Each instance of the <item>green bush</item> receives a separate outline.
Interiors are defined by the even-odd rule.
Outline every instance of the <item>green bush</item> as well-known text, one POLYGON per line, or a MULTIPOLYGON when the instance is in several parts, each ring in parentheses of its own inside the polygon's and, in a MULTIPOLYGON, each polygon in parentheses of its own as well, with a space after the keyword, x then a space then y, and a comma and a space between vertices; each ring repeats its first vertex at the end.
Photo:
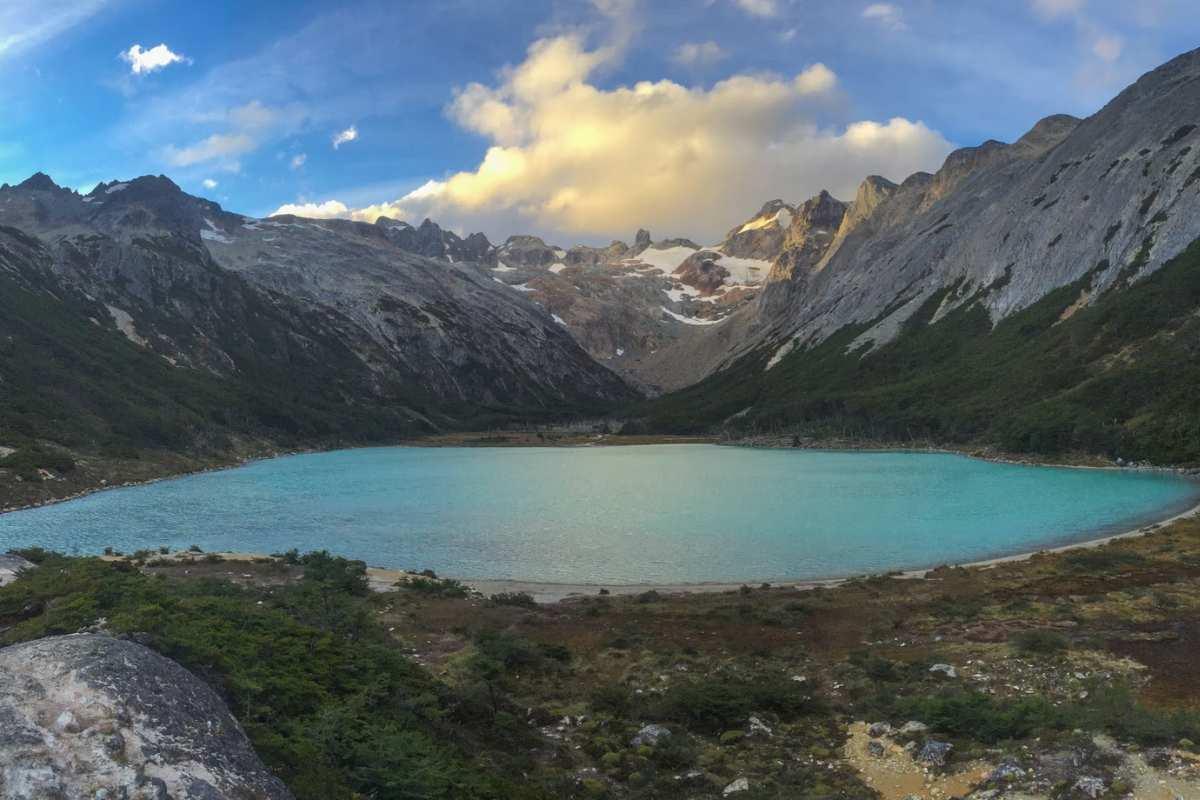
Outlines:
POLYGON ((785 678, 773 676, 760 676, 753 679, 738 677, 710 677, 674 684, 655 700, 650 701, 651 717, 680 723, 696 730, 713 734, 744 725, 751 714, 765 712, 778 714, 781 718, 790 719, 820 710, 822 706, 796 683, 785 678))
MULTIPOLYGON (((263 760, 289 785, 300 800, 329 800, 439 798, 446 800, 495 800, 536 796, 536 791, 502 777, 528 769, 526 728, 518 724, 501 734, 474 724, 471 698, 455 694, 405 657, 378 622, 371 598, 362 593, 362 564, 321 554, 306 555, 303 580, 260 591, 213 579, 179 581, 143 574, 127 563, 42 554, 42 566, 0 590, 0 644, 79 631, 104 616, 111 631, 144 633, 154 649, 176 660, 212 684, 224 696, 263 760), (485 752, 486 770, 474 762, 485 752)), ((531 658, 546 659, 534 646, 531 658)))
POLYGON ((1013 646, 1020 652, 1030 654, 1048 655, 1060 653, 1068 649, 1070 645, 1069 640, 1061 634, 1055 631, 1042 629, 1018 632, 1012 639, 1013 646))

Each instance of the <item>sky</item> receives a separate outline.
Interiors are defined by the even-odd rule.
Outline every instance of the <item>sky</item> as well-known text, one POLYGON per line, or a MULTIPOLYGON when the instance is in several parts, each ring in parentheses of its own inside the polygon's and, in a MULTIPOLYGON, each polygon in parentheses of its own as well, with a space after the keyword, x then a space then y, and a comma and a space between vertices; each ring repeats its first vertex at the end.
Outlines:
POLYGON ((373 220, 383 215, 418 223, 427 216, 459 233, 481 230, 497 241, 513 233, 537 233, 560 245, 628 239, 645 226, 658 238, 685 236, 709 244, 775 197, 798 203, 824 189, 850 200, 863 176, 878 173, 898 182, 916 170, 935 171, 949 150, 993 138, 1012 142, 1046 114, 1090 115, 1144 72, 1200 43, 1200 15, 1192 0, 837 0, 253 0, 1 0, 0 5, 0 182, 15 183, 40 170, 66 186, 86 192, 98 182, 165 173, 186 190, 253 217, 283 212, 373 220))

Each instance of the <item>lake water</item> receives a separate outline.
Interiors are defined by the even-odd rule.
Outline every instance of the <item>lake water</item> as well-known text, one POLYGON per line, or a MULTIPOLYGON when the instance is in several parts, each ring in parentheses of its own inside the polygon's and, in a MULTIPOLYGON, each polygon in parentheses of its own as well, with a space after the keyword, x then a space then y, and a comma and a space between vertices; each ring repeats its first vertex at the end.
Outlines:
POLYGON ((279 458, 234 469, 98 493, 79 500, 0 516, 0 550, 34 544, 70 553, 98 553, 108 546, 127 551, 164 546, 257 552, 324 549, 382 566, 435 570, 450 576, 609 584, 652 582, 752 581, 833 577, 984 559, 1122 531, 1200 503, 1197 483, 1169 474, 1006 465, 941 454, 764 450, 698 444, 585 448, 373 448, 279 458))

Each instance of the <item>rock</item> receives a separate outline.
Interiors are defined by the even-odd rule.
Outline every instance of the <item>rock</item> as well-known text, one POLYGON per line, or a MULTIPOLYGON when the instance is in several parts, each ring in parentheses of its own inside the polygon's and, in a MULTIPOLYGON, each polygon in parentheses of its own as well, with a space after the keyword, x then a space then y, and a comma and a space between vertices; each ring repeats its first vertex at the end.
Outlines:
POLYGON ((0 795, 7 797, 52 797, 70 800, 101 797, 146 800, 202 800, 241 797, 263 800, 291 800, 292 794, 262 763, 218 694, 177 663, 135 643, 94 633, 51 637, 0 649, 0 774, 0 795))
POLYGON ((987 781, 994 783, 1009 783, 1023 779, 1026 775, 1026 771, 1018 765, 1012 762, 1003 762, 994 769, 988 776, 987 781))
POLYGON ((737 779, 725 787, 722 793, 724 797, 742 792, 748 791, 750 788, 749 782, 747 778, 742 777, 737 779))
POLYGON ((928 732, 928 726, 921 722, 917 721, 908 721, 898 731, 900 734, 909 736, 922 734, 928 732))
POLYGON ((929 740, 921 747, 916 760, 934 767, 944 767, 953 748, 952 744, 933 740, 929 740))
POLYGON ((752 736, 760 735, 771 736, 773 732, 772 729, 757 717, 751 716, 748 721, 749 729, 749 735, 752 736))
POLYGON ((957 678, 958 674, 956 669, 953 665, 947 664, 935 664, 929 668, 929 673, 939 673, 948 678, 957 678))
POLYGON ((1167 748, 1158 747, 1148 749, 1144 752, 1143 757, 1147 764, 1154 767, 1161 768, 1169 766, 1173 763, 1174 759, 1173 753, 1167 748))
POLYGON ((874 757, 881 758, 886 755, 886 749, 882 742, 876 739, 868 740, 867 747, 868 754, 874 757))
POLYGON ((650 724, 641 728, 638 732, 631 740, 631 746, 638 747, 644 745, 657 745, 661 740, 671 736, 671 732, 666 726, 655 724, 650 724))
POLYGON ((1078 779, 1073 786, 1074 790, 1081 793, 1092 800, 1095 800, 1103 795, 1107 788, 1105 782, 1100 778, 1089 776, 1083 776, 1078 779))
POLYGON ((871 724, 868 728, 868 734, 872 737, 877 738, 889 735, 893 732, 892 726, 885 722, 877 722, 871 724))
POLYGON ((3 586, 13 581, 23 571, 35 568, 33 563, 22 557, 11 553, 7 554, 0 554, 0 586, 3 586))

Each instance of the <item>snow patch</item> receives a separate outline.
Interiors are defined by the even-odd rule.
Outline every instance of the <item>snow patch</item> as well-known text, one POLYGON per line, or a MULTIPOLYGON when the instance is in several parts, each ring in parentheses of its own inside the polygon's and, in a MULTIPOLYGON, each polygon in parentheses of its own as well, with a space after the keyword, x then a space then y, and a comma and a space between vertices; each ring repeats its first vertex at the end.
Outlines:
POLYGON ((490 271, 501 273, 513 272, 517 270, 516 269, 501 262, 495 267, 490 271))
POLYGON ((664 306, 660 306, 661 310, 666 314, 677 321, 687 325, 704 326, 719 324, 728 317, 716 320, 702 320, 678 314, 668 309, 664 306))
POLYGON ((560 273, 567 265, 561 262, 553 264, 549 267, 549 271, 554 274, 560 273))
POLYGON ((128 188, 129 184, 127 183, 118 183, 106 189, 106 194, 110 195, 124 190, 128 188))
POLYGON ((561 317, 556 314, 551 314, 552 318, 556 323, 565 327, 568 324, 561 317))
POLYGON ((721 258, 716 262, 730 274, 726 284, 741 284, 757 286, 763 282, 770 270, 771 262, 767 260, 741 258, 722 254, 721 258))
POLYGON ((208 241, 214 241, 227 244, 232 243, 232 240, 225 235, 210 219, 205 218, 204 221, 208 227, 207 229, 201 229, 200 234, 202 239, 208 241))
POLYGON ((645 250, 634 258, 627 259, 622 263, 633 264, 644 264, 651 268, 659 269, 665 273, 671 273, 677 268, 689 257, 695 253, 695 249, 683 246, 677 246, 660 250, 652 247, 645 250))

